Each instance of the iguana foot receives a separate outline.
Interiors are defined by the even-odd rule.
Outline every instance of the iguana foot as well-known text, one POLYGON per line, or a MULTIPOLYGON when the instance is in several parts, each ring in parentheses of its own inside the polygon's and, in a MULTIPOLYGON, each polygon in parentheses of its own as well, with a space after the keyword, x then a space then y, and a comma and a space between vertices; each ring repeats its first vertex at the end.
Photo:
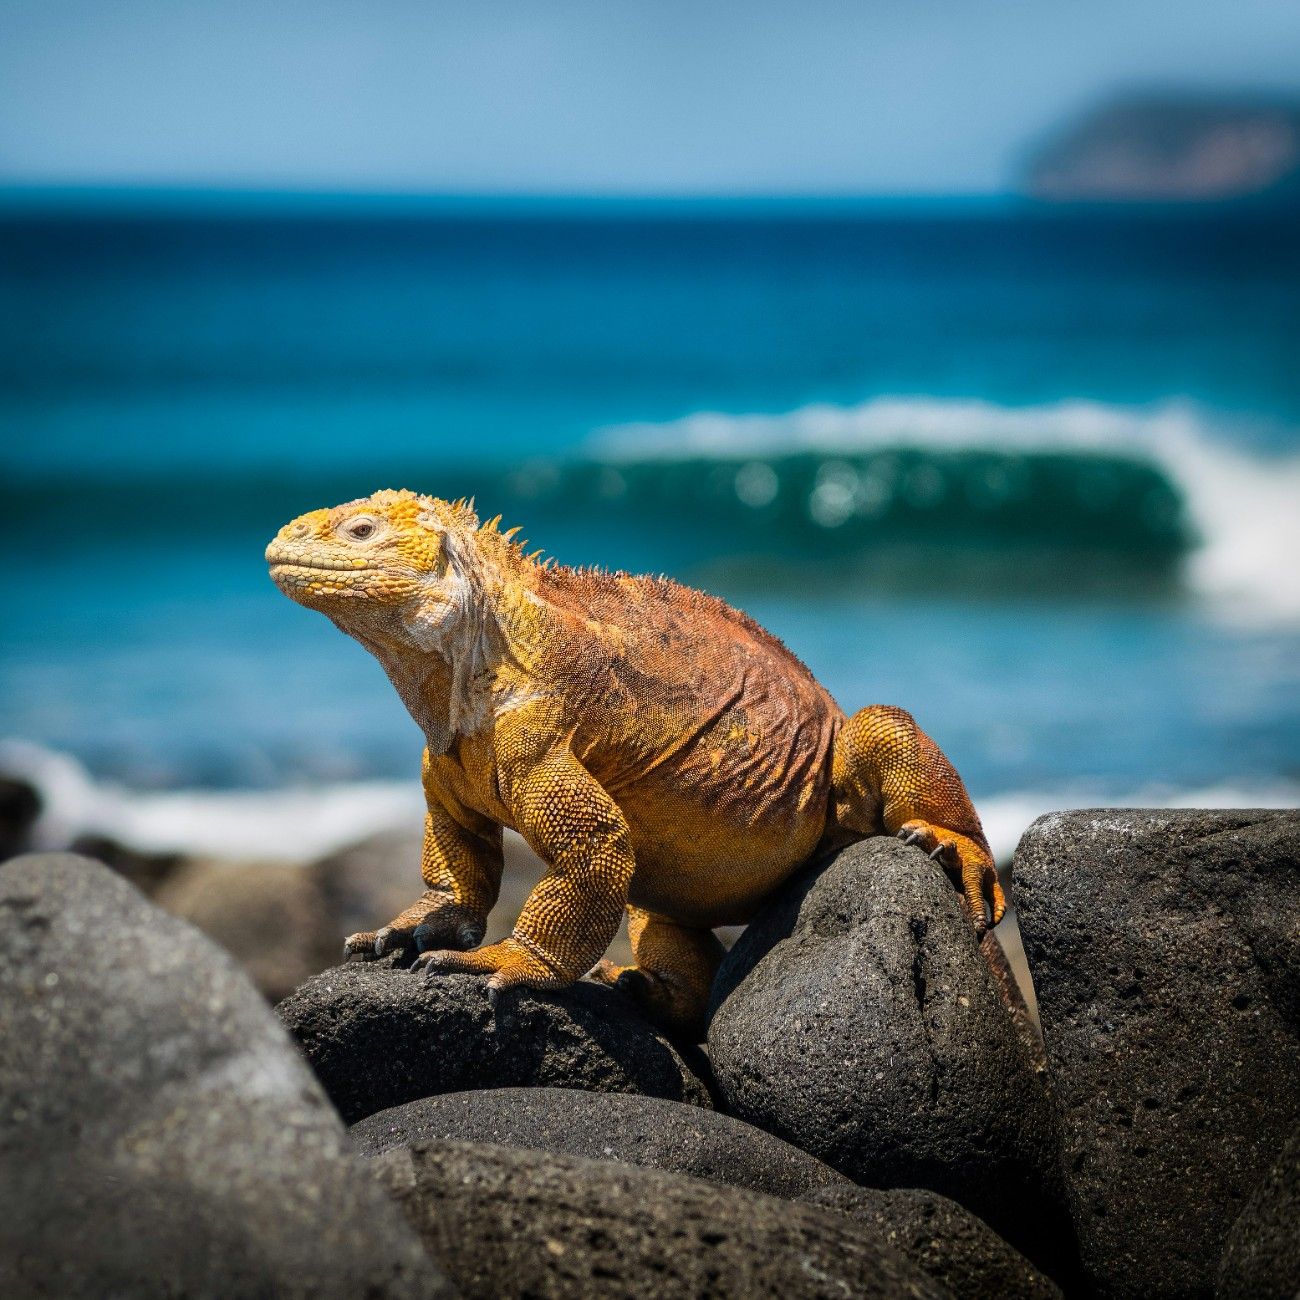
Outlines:
POLYGON ((502 990, 518 985, 539 989, 563 988, 574 982, 560 973, 539 954, 515 938, 510 936, 500 942, 468 951, 441 949, 422 952, 411 968, 429 975, 462 973, 488 975, 487 986, 490 1000, 494 1002, 502 990))
POLYGON ((902 824, 895 834, 905 843, 918 846, 960 883, 966 907, 978 938, 1000 922, 1006 910, 1006 900, 991 856, 983 846, 972 838, 919 819, 915 819, 902 824))
POLYGON ((690 1043, 701 1041, 705 1032, 710 989, 723 955, 723 948, 711 930, 684 926, 666 917, 630 905, 628 909, 629 935, 636 965, 622 967, 604 958, 593 967, 588 977, 629 996, 646 1018, 673 1037, 690 1043))
POLYGON ((470 949, 482 940, 484 929, 483 922, 461 904, 441 902, 430 906, 415 905, 389 924, 376 931, 357 932, 344 941, 344 961, 372 960, 396 953, 418 952, 446 948, 470 949))
POLYGON ((692 987, 685 981, 677 981, 658 972, 635 966, 620 966, 603 958, 588 974, 589 978, 630 998, 642 1016, 675 1038, 693 1043, 702 1041, 706 1027, 707 991, 692 987))

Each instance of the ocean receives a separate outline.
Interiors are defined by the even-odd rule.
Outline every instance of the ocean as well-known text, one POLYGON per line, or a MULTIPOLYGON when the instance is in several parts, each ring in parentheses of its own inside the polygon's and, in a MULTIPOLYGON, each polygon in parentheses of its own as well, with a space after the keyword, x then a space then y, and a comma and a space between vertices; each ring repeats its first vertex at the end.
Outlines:
POLYGON ((135 206, 90 198, 0 205, 0 483, 9 561, 0 664, 0 769, 31 774, 46 794, 45 842, 93 829, 147 847, 301 857, 418 812, 419 736, 377 664, 320 617, 287 602, 268 582, 261 551, 280 524, 298 513, 391 486, 474 498, 560 561, 666 573, 725 596, 784 638, 849 711, 875 701, 907 706, 958 764, 1003 855, 1038 811, 1090 804, 1297 804, 1300 778, 1300 222, 1268 211, 1081 211, 1000 204, 557 203, 179 199, 135 206))

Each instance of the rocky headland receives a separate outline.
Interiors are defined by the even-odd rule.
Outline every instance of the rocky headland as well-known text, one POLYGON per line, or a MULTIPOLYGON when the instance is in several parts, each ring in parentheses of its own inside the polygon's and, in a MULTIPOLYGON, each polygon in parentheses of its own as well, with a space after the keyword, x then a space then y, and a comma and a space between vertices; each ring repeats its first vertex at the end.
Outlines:
POLYGON ((1289 210, 1300 201, 1300 101, 1283 97, 1212 95, 1170 92, 1122 95, 1093 108, 1042 143, 1026 162, 1020 188, 1032 198, 1054 202, 1142 204, 1221 204, 1282 205, 1289 210))

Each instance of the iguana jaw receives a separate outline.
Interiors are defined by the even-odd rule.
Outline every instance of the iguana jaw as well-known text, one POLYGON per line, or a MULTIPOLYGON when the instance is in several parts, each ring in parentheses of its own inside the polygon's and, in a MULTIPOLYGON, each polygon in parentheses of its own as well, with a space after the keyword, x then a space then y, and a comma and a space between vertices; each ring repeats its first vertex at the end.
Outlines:
POLYGON ((305 569, 356 572, 372 569, 376 567, 360 561, 335 561, 319 557, 307 557, 292 554, 288 549, 273 543, 267 548, 266 559, 272 569, 305 569))
POLYGON ((377 575, 380 585, 402 580, 364 561, 303 553, 303 548, 285 544, 277 540, 268 545, 266 555, 271 579, 282 592, 296 602, 312 608, 326 608, 337 600, 373 599, 377 575))

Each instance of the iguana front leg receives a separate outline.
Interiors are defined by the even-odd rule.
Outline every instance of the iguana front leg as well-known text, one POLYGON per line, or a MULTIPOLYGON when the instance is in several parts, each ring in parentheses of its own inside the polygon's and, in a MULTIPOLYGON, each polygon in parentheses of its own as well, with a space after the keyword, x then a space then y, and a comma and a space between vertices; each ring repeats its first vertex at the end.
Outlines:
POLYGON ((487 973, 490 996, 512 985, 547 988, 565 987, 583 976, 605 952, 617 931, 627 896, 634 863, 629 827, 616 803, 570 752, 560 749, 517 771, 503 767, 501 786, 521 835, 551 868, 530 894, 509 938, 472 952, 426 952, 417 962, 432 973, 487 973))
POLYGON ((866 835, 886 831, 920 847, 959 880, 969 915, 979 935, 1000 921, 1006 909, 1006 901, 981 824, 960 777, 939 748, 904 709, 877 704, 861 710, 846 721, 838 734, 833 759, 835 819, 840 827, 866 835))
POLYGON ((398 951, 472 947, 482 940, 488 915, 498 896, 503 868, 502 828, 445 798, 433 779, 426 753, 424 779, 427 807, 421 866, 426 889, 422 897, 380 929, 349 935, 344 944, 344 960, 366 960, 398 951))

